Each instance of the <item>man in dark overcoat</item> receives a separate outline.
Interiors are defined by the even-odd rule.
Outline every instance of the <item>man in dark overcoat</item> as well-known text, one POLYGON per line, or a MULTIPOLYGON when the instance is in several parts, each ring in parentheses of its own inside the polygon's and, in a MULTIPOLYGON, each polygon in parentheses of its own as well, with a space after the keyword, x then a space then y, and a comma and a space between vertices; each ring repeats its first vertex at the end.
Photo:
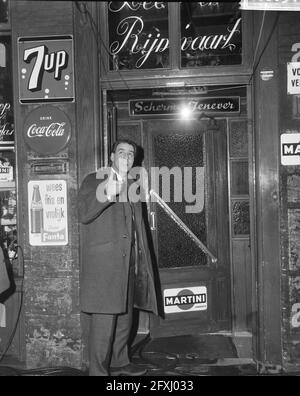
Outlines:
POLYGON ((140 201, 136 202, 131 202, 129 191, 134 181, 127 176, 133 165, 137 149, 135 143, 129 140, 119 140, 113 146, 111 156, 111 167, 102 169, 95 173, 90 174, 84 179, 79 191, 79 219, 85 230, 87 243, 85 247, 81 273, 80 294, 80 301, 82 311, 91 315, 89 339, 89 374, 93 376, 106 375, 141 375, 146 372, 136 365, 130 363, 128 355, 128 341, 132 325, 132 317, 133 307, 151 312, 158 313, 151 255, 149 249, 145 225, 142 215, 142 205, 140 201))

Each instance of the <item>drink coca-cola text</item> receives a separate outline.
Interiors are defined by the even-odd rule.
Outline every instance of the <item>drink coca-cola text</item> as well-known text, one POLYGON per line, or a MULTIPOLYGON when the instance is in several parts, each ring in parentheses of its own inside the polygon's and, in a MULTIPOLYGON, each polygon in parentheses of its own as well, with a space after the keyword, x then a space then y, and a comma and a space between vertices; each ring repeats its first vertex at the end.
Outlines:
POLYGON ((64 127, 66 123, 62 122, 63 123, 51 123, 50 125, 46 126, 37 126, 37 124, 34 124, 30 125, 27 131, 27 135, 29 138, 40 137, 52 137, 63 136, 65 131, 64 127))

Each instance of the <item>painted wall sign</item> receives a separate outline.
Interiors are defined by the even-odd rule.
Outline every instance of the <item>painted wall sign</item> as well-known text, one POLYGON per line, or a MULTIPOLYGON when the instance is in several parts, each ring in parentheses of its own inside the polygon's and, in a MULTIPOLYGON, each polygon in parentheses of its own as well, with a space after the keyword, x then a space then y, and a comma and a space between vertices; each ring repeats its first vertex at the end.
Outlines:
POLYGON ((31 246, 47 246, 64 245, 68 244, 68 225, 67 202, 67 197, 66 180, 32 180, 28 182, 28 203, 29 225, 29 241, 31 246))
POLYGON ((285 133, 281 135, 281 164, 284 165, 300 165, 300 133, 285 133))
POLYGON ((74 71, 73 48, 73 36, 49 36, 47 37, 22 37, 18 39, 18 53, 19 97, 20 103, 49 102, 53 102, 74 101, 74 71))
POLYGON ((55 154, 62 150, 69 142, 71 135, 71 124, 68 118, 64 112, 58 108, 51 105, 44 105, 33 110, 27 117, 25 121, 23 131, 24 139, 30 148, 36 152, 44 155, 55 154))
POLYGON ((180 113, 183 106, 190 109, 192 113, 199 113, 204 112, 208 114, 215 113, 240 113, 240 97, 201 97, 199 98, 186 99, 183 103, 183 100, 179 98, 161 99, 147 99, 129 100, 129 113, 131 116, 150 115, 175 115, 180 113))
POLYGON ((165 313, 181 313, 186 312, 207 310, 207 288, 204 286, 200 286, 196 287, 188 287, 182 288, 164 289, 164 309, 165 313))
POLYGON ((287 65, 287 90, 288 94, 299 94, 300 92, 300 62, 288 62, 287 65))
MULTIPOLYGON (((109 1, 107 6, 108 10, 109 34, 109 49, 112 59, 110 68, 114 70, 124 69, 159 68, 165 68, 170 65, 169 52, 171 48, 168 27, 168 2, 125 2, 109 1)), ((238 5, 233 2, 226 6, 220 2, 190 2, 187 11, 183 1, 181 5, 183 26, 181 33, 181 39, 180 48, 185 57, 193 57, 197 51, 197 66, 203 65, 203 54, 214 56, 214 54, 239 56, 242 34, 242 19, 236 16, 239 10, 238 5), (204 25, 198 18, 205 15, 209 16, 204 25)), ((187 65, 186 58, 184 66, 192 66, 191 64, 187 65)), ((214 65, 219 64, 215 60, 214 65)))
POLYGON ((280 11, 299 11, 300 9, 300 5, 298 1, 292 0, 263 0, 259 1, 247 0, 244 0, 240 1, 240 8, 244 10, 257 10, 280 11))
POLYGON ((0 182, 5 182, 12 181, 14 177, 13 174, 13 167, 12 165, 7 158, 0 157, 0 182))

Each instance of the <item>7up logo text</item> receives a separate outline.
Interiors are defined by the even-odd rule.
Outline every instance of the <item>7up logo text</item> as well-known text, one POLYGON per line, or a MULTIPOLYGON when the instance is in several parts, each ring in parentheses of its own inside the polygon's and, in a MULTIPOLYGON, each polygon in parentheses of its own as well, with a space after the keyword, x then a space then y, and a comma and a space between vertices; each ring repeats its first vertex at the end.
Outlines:
POLYGON ((58 51, 50 53, 48 48, 45 44, 24 50, 24 56, 23 60, 27 63, 31 63, 33 60, 34 65, 30 76, 28 82, 28 90, 33 92, 41 89, 44 72, 53 73, 54 79, 59 80, 61 79, 61 74, 62 70, 66 68, 68 64, 68 54, 63 50, 58 51))
POLYGON ((19 99, 21 103, 34 103, 71 101, 75 101, 74 82, 73 36, 69 35, 61 36, 57 35, 52 36, 26 37, 18 38, 19 81, 19 99))

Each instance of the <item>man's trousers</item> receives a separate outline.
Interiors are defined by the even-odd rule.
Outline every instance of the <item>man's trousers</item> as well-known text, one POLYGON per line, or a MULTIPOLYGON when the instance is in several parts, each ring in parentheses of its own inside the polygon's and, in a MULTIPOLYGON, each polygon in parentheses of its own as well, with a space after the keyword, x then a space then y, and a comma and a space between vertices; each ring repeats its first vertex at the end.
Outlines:
POLYGON ((127 312, 122 314, 91 314, 89 341, 89 376, 106 376, 110 374, 109 371, 110 367, 123 367, 130 363, 128 353, 128 341, 132 325, 134 292, 135 272, 135 258, 134 247, 131 251, 128 286, 127 312))

